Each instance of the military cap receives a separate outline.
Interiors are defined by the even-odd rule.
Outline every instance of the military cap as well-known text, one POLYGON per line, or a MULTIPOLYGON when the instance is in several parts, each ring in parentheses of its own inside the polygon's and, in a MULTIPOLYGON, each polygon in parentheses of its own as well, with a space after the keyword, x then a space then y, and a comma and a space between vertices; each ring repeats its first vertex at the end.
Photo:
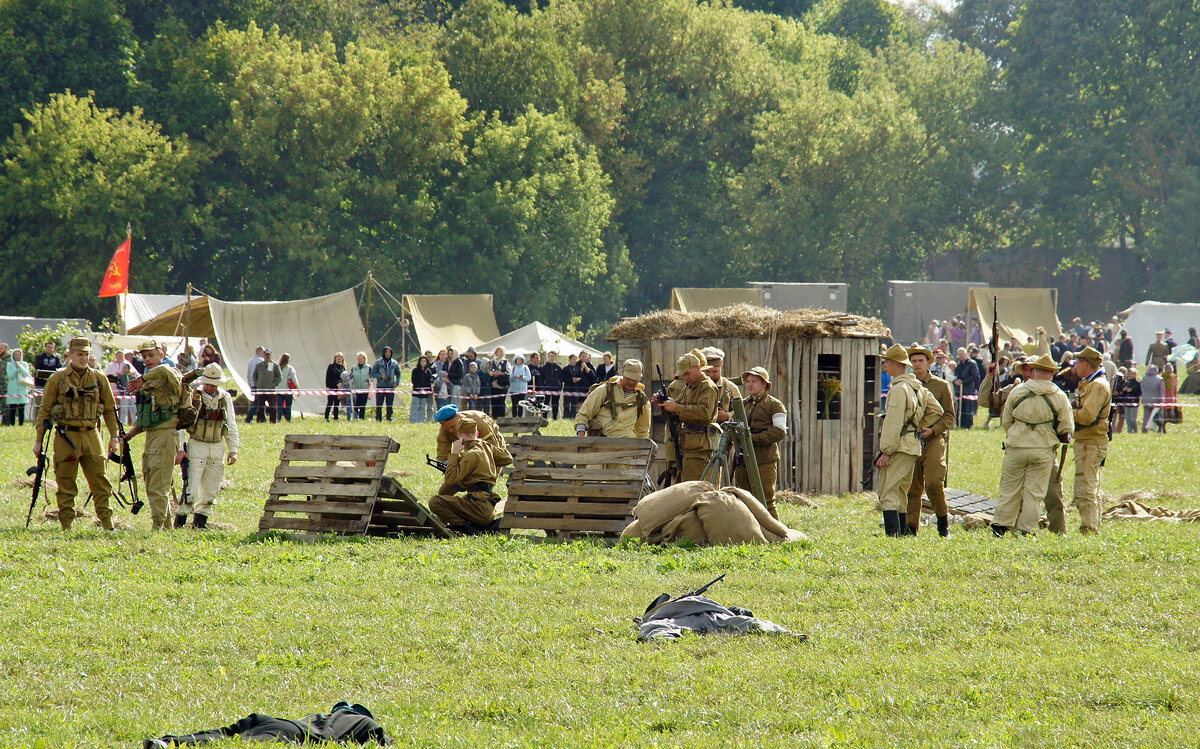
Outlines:
POLYGON ((224 376, 221 365, 213 362, 205 366, 202 374, 199 379, 204 384, 215 385, 219 386, 223 382, 224 376))
POLYGON ((146 351, 159 350, 160 346, 156 339, 151 338, 145 340, 139 345, 138 350, 140 352, 146 351))
POLYGON ((886 352, 880 355, 881 358, 901 363, 907 366, 911 366, 907 350, 902 344, 896 343, 891 346, 886 352))
POLYGON ((933 361, 934 355, 932 351, 927 347, 917 345, 907 349, 907 355, 910 357, 917 355, 924 355, 929 361, 933 361))
POLYGON ((719 360, 723 361, 725 357, 725 352, 719 348, 712 346, 703 348, 702 353, 706 361, 711 360, 719 360))
POLYGON ((770 389, 772 385, 767 370, 761 366, 757 366, 749 369, 741 374, 742 381, 745 382, 747 375, 753 375, 763 379, 768 390, 770 389))
POLYGON ((680 357, 677 361, 677 374, 682 375, 694 367, 703 367, 706 363, 702 352, 698 349, 693 349, 692 351, 680 357))
POLYGON ((1059 365, 1050 354, 1043 354, 1043 355, 1032 357, 1025 362, 1026 365, 1039 370, 1053 372, 1059 371, 1059 365))
POLYGON ((629 359, 624 362, 621 372, 621 376, 640 383, 644 371, 642 361, 635 359, 629 359))
POLYGON ((1090 346, 1088 346, 1075 354, 1076 359, 1083 359, 1091 363, 1098 368, 1102 365, 1102 359, 1101 355, 1097 350, 1090 346))
POLYGON ((269 348, 264 348, 263 351, 263 355, 267 356, 272 355, 273 351, 269 348))
POLYGON ((477 423, 472 419, 468 417, 461 417, 457 425, 457 431, 460 433, 477 433, 478 429, 477 423))
POLYGON ((459 414, 459 407, 455 404, 448 404, 438 409, 435 414, 434 417, 435 422, 444 422, 450 420, 459 414))
POLYGON ((68 348, 69 351, 90 354, 91 350, 91 340, 85 337, 74 337, 69 341, 68 348))

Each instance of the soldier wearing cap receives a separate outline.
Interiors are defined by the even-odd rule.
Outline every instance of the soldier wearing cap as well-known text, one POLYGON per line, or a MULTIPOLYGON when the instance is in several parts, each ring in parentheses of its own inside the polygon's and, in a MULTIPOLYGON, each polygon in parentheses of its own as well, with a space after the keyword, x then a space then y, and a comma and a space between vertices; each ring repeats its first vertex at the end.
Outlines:
POLYGON ((650 400, 641 381, 643 374, 643 364, 637 359, 625 360, 619 375, 615 375, 594 387, 578 410, 575 419, 575 430, 578 437, 594 430, 604 437, 650 439, 650 400))
POLYGON ((453 445, 460 439, 460 421, 467 418, 475 428, 477 439, 485 444, 491 452, 494 463, 499 469, 512 464, 512 458, 507 449, 505 441, 494 420, 484 412, 475 410, 459 411, 457 404, 449 404, 439 409, 433 419, 440 425, 436 441, 436 458, 441 461, 447 461, 452 452, 453 445))
POLYGON ((878 495, 883 514, 885 531, 888 536, 901 536, 907 521, 907 495, 916 463, 922 452, 919 437, 921 430, 936 423, 943 413, 943 409, 936 399, 907 369, 910 364, 906 348, 901 344, 894 344, 881 356, 883 369, 891 378, 879 443, 880 453, 874 464, 880 469, 878 495))
POLYGON ((494 521, 495 506, 499 498, 492 489, 498 477, 498 470, 493 458, 493 450, 480 439, 476 422, 465 414, 456 416, 457 437, 452 446, 442 484, 437 493, 429 502, 430 510, 451 529, 466 535, 472 535, 493 530, 498 526, 498 521, 494 521))
MULTIPOLYGON (((1075 463, 1074 502, 1081 516, 1081 532, 1087 534, 1100 533, 1100 484, 1101 468, 1108 452, 1108 431, 1111 406, 1111 389, 1102 367, 1102 357, 1096 349, 1089 346, 1076 354, 1075 371, 1080 380, 1077 391, 1077 405, 1072 406, 1075 429, 1073 450, 1075 463)), ((1047 503, 1052 502, 1055 494, 1061 503, 1062 485, 1061 476, 1057 484, 1052 484, 1047 503)))
POLYGON ((58 487, 56 495, 59 523, 64 530, 70 529, 75 518, 74 499, 77 492, 76 478, 80 467, 92 493, 97 517, 104 529, 112 530, 110 505, 111 485, 104 473, 107 454, 100 442, 99 423, 102 418, 110 434, 109 451, 120 451, 115 401, 108 380, 101 372, 88 366, 91 350, 90 340, 83 337, 71 338, 68 349, 68 365, 50 375, 46 383, 38 415, 33 450, 36 457, 41 455, 43 438, 51 420, 55 424, 54 455, 54 472, 58 487))
POLYGON ((236 415, 230 393, 219 386, 225 378, 220 364, 210 363, 204 367, 198 379, 199 383, 187 396, 196 412, 194 420, 185 430, 180 430, 179 438, 187 440, 185 452, 188 463, 188 481, 190 493, 184 497, 184 503, 176 508, 175 527, 180 528, 185 525, 189 514, 193 514, 193 527, 204 530, 212 513, 212 505, 219 491, 224 475, 224 464, 232 465, 236 462, 239 440, 236 415))
POLYGON ((703 369, 704 373, 714 382, 718 389, 718 404, 715 422, 722 423, 732 418, 731 407, 734 400, 741 399, 742 395, 738 387, 734 382, 723 376, 722 372, 725 353, 719 348, 710 346, 703 349, 701 353, 705 356, 706 365, 703 369))
POLYGON ((679 445, 683 462, 682 466, 675 465, 676 459, 674 445, 668 445, 667 456, 675 482, 699 480, 712 454, 713 448, 709 436, 709 429, 716 416, 719 392, 715 383, 700 370, 705 364, 704 355, 698 348, 678 358, 676 366, 677 376, 667 389, 668 398, 664 401, 657 401, 664 411, 674 415, 679 419, 679 445))
MULTIPOLYGON (((999 537, 1011 528, 1026 533, 1036 533, 1044 501, 1047 497, 1046 488, 1053 478, 1056 449, 1060 443, 1068 442, 1075 425, 1067 395, 1051 381, 1058 367, 1051 355, 1047 354, 1035 358, 1029 365, 1031 378, 1013 388, 1002 411, 1001 424, 1006 433, 1004 458, 997 502, 992 524, 993 533, 999 537)), ((1062 518, 1061 500, 1058 506, 1058 517, 1062 518)), ((1054 514, 1047 504, 1047 510, 1053 520, 1054 514)))
POLYGON ((920 523, 923 494, 927 495, 936 515, 939 536, 948 537, 948 507, 945 496, 945 482, 947 474, 947 445, 955 420, 954 404, 950 386, 947 381, 931 374, 929 368, 933 361, 933 351, 923 347, 914 347, 907 350, 914 376, 934 397, 944 412, 932 425, 921 429, 922 452, 915 465, 912 480, 907 492, 906 526, 900 530, 904 533, 915 536, 920 523))
POLYGON ((182 377, 178 371, 165 363, 162 349, 154 339, 148 339, 138 347, 146 368, 142 376, 132 380, 127 385, 127 391, 136 395, 137 425, 126 434, 127 441, 139 433, 145 432, 145 443, 143 451, 143 478, 154 530, 165 530, 169 527, 168 500, 173 481, 173 466, 182 462, 185 456, 177 431, 178 424, 177 413, 183 394, 182 377))
POLYGON ((1171 350, 1170 345, 1164 341, 1164 331, 1155 331, 1156 340, 1148 346, 1145 362, 1146 366, 1152 364, 1158 367, 1160 371, 1166 366, 1171 350))
MULTIPOLYGON (((743 399, 756 462, 761 480, 766 506, 772 517, 778 518, 775 499, 779 454, 778 445, 787 434, 787 412, 783 403, 769 394, 771 384, 768 372, 764 367, 756 366, 742 373, 741 380, 747 394, 743 399)), ((735 486, 751 492, 748 470, 744 464, 735 468, 733 480, 735 486)))

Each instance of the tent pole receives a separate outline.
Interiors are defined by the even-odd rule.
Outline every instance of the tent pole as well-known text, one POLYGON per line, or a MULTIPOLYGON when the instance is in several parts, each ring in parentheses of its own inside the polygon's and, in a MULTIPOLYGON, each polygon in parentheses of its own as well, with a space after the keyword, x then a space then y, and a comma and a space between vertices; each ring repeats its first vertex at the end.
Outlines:
POLYGON ((369 331, 370 331, 370 326, 372 299, 372 290, 374 285, 373 272, 368 270, 366 294, 366 309, 365 332, 369 344, 371 343, 369 331))

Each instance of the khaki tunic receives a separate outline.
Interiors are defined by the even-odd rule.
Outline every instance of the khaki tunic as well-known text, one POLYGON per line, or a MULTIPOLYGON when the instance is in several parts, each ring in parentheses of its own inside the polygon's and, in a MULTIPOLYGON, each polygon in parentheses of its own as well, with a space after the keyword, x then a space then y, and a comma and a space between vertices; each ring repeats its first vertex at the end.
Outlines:
POLYGON ((650 402, 643 385, 639 383, 634 392, 626 393, 620 386, 620 377, 614 377, 592 390, 578 409, 575 420, 576 426, 581 425, 586 429, 589 422, 594 419, 599 422, 601 431, 604 437, 650 439, 650 402), (613 395, 612 407, 610 409, 609 392, 613 395), (616 415, 615 421, 613 417, 614 410, 616 415))
MULTIPOLYGON (((679 407, 675 414, 679 419, 680 446, 683 459, 683 467, 676 466, 672 469, 677 481, 699 480, 712 454, 712 447, 708 434, 709 427, 715 418, 719 394, 717 386, 706 376, 702 376, 696 385, 689 385, 682 379, 675 379, 668 388, 668 395, 679 407)), ((673 463, 675 459, 674 446, 668 443, 668 461, 673 463)))
POLYGON ((449 456, 443 483, 435 496, 430 499, 429 505, 432 512, 445 524, 451 526, 462 525, 467 522, 480 526, 491 524, 497 498, 492 489, 498 477, 498 470, 493 458, 493 447, 480 440, 472 440, 465 443, 461 452, 449 456), (457 492, 465 492, 461 497, 457 492))
POLYGON ((1145 364, 1152 364, 1159 367, 1160 372, 1167 363, 1170 352, 1170 347, 1165 341, 1161 342, 1156 342, 1149 344, 1145 364))
MULTIPOLYGON (((512 464, 513 460, 507 449, 505 440, 492 417, 481 411, 468 410, 459 412, 459 416, 468 418, 475 422, 477 426, 479 440, 488 445, 491 451, 493 460, 496 466, 501 468, 512 464)), ((439 425, 436 441, 436 458, 441 461, 446 461, 451 454, 451 450, 454 443, 458 438, 457 431, 443 428, 439 425)))
MULTIPOLYGON (((175 456, 182 447, 182 443, 178 436, 178 419, 173 417, 155 426, 144 428, 145 440, 142 459, 144 487, 151 514, 153 529, 168 529, 169 495, 173 486, 175 456)), ((146 371, 143 376, 143 386, 139 398, 153 398, 158 405, 165 407, 178 406, 182 397, 182 377, 178 371, 166 364, 161 364, 146 371)))
POLYGON ((946 448, 950 432, 955 422, 954 402, 949 383, 943 379, 927 373, 924 378, 917 376, 918 381, 932 394, 944 411, 931 427, 935 433, 932 437, 925 440, 922 453, 915 463, 912 479, 907 494, 907 522, 911 529, 919 527, 923 494, 927 494, 936 515, 943 516, 948 514, 944 483, 947 475, 946 448))
POLYGON ((1061 435, 1068 435, 1074 430, 1074 423, 1068 398, 1052 381, 1032 380, 1016 386, 1008 397, 1006 406, 1001 415, 1001 425, 1006 431, 1006 443, 996 509, 992 524, 1031 533, 1036 531, 1044 502, 1054 527, 1054 518, 1062 516, 1061 502, 1052 510, 1055 499, 1044 490, 1051 479, 1061 435))
POLYGON ((112 488, 105 474, 107 451, 101 441, 98 426, 102 418, 111 436, 118 433, 115 402, 108 379, 98 370, 88 368, 80 371, 70 365, 51 374, 46 384, 35 429, 37 442, 41 443, 45 433, 44 423, 49 419, 66 428, 66 438, 56 433, 54 440, 54 473, 58 488, 56 494, 60 525, 69 529, 75 517, 74 498, 77 492, 76 478, 80 467, 92 493, 97 517, 105 529, 111 529, 111 509, 109 504, 112 488))
MULTIPOLYGON (((774 497, 776 489, 778 460, 778 445, 786 435, 786 429, 775 424, 775 416, 780 413, 786 417, 786 408, 781 401, 768 394, 756 398, 749 396, 743 399, 747 414, 748 427, 754 449, 754 458, 758 467, 768 510, 772 516, 778 518, 774 497)), ((751 491, 748 473, 744 466, 740 466, 734 470, 733 482, 735 486, 751 491)))
POLYGON ((918 436, 920 428, 932 426, 943 414, 943 409, 934 396, 912 375, 907 373, 893 379, 889 390, 880 441, 880 451, 891 456, 889 464, 880 470, 880 503, 883 510, 906 511, 908 492, 916 462, 923 451, 918 436))
POLYGON ((743 399, 740 390, 736 384, 726 377, 722 376, 719 381, 715 383, 718 389, 718 408, 725 411, 730 411, 734 400, 743 399))
POLYGON ((1081 515, 1081 531, 1087 533, 1098 533, 1100 528, 1100 496, 1101 464, 1105 460, 1108 449, 1108 421, 1111 409, 1111 388, 1103 370, 1099 370, 1086 380, 1080 382, 1078 390, 1080 406, 1073 411, 1076 428, 1073 448, 1075 460, 1074 501, 1081 515))

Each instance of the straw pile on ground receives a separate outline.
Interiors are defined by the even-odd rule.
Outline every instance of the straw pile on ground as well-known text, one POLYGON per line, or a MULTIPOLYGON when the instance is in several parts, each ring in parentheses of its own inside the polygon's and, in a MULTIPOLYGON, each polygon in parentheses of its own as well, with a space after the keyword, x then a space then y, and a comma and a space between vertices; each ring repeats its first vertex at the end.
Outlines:
POLYGON ((783 311, 743 303, 698 313, 688 313, 675 310, 664 310, 621 320, 609 333, 608 340, 724 338, 763 339, 773 337, 784 340, 821 337, 884 337, 888 333, 886 326, 878 319, 814 308, 783 311))

